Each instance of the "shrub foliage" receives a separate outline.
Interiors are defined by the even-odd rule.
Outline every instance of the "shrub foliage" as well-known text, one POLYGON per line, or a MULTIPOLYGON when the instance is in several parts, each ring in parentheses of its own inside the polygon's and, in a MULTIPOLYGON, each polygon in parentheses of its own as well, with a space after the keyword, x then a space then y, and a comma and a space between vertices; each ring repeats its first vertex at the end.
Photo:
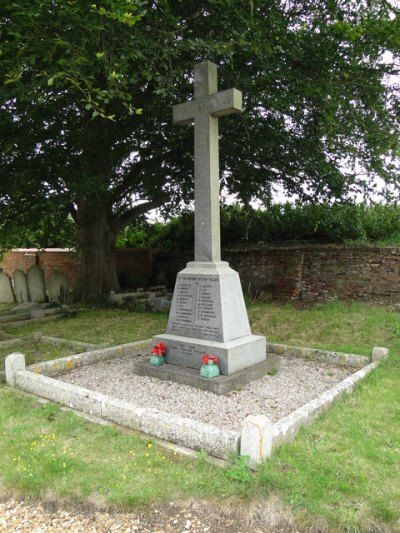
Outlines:
MULTIPOLYGON (((271 206, 268 210, 258 210, 237 205, 228 206, 221 208, 221 230, 222 244, 225 248, 241 246, 268 245, 309 242, 346 244, 351 243, 365 244, 400 245, 400 206, 384 204, 369 206, 365 204, 310 204, 302 206, 294 206, 289 204, 271 206)), ((130 226, 119 236, 118 245, 139 247, 148 246, 172 251, 187 250, 193 248, 194 220, 192 212, 187 212, 165 223, 156 222, 151 224, 142 220, 137 226, 130 226)))

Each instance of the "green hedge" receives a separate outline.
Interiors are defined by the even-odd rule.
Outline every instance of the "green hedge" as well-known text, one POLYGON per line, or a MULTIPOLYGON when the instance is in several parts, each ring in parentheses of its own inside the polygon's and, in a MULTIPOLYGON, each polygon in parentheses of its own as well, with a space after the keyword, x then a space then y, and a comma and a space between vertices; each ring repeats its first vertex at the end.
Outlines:
MULTIPOLYGON (((322 243, 350 243, 392 245, 400 245, 400 206, 379 204, 372 206, 361 204, 340 204, 331 206, 324 204, 313 204, 300 207, 289 204, 275 205, 265 211, 233 205, 221 208, 221 236, 223 246, 227 248, 239 246, 272 245, 307 242, 322 243)), ((153 224, 142 222, 136 226, 127 228, 119 237, 117 246, 125 246, 162 248, 168 250, 186 250, 193 247, 193 213, 188 212, 165 223, 157 222, 153 224)))

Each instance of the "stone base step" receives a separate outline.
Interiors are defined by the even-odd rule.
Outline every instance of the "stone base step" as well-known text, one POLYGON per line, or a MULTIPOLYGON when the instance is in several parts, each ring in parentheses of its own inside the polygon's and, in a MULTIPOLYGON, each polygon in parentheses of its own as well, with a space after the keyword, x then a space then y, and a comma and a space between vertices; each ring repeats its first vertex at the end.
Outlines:
POLYGON ((255 380, 263 377, 273 369, 278 370, 279 364, 279 358, 273 354, 267 354, 266 360, 262 362, 229 375, 221 375, 215 378, 210 379, 201 377, 198 369, 190 368, 167 363, 157 367, 150 364, 149 361, 141 361, 134 364, 134 373, 138 375, 156 378, 165 381, 170 381, 186 385, 219 395, 224 395, 234 390, 238 390, 247 384, 255 380))

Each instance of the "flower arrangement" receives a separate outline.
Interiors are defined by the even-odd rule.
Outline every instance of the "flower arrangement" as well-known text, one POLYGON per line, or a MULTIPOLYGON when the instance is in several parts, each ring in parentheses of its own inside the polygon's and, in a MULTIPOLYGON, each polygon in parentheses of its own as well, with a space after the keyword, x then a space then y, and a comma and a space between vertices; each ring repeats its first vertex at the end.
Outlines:
POLYGON ((159 366, 165 363, 165 360, 164 355, 166 352, 166 345, 162 342, 158 342, 160 343, 155 344, 151 350, 150 363, 151 364, 155 366, 159 366))
POLYGON ((218 356, 205 354, 202 358, 202 364, 200 370, 200 376, 206 378, 212 378, 216 377, 220 375, 220 371, 218 365, 218 356))
POLYGON ((203 365, 214 364, 218 364, 218 360, 217 356, 211 355, 205 355, 202 357, 202 361, 203 365))
POLYGON ((164 355, 166 351, 166 347, 164 343, 162 342, 160 342, 156 344, 152 347, 151 353, 157 356, 162 356, 164 355))

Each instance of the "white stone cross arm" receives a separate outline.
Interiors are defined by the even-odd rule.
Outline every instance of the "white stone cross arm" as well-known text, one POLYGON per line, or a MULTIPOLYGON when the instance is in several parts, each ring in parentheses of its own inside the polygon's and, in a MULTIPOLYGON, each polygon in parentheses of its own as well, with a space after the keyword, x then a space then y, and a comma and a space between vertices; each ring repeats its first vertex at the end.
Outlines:
MULTIPOLYGON (((203 106, 204 111, 208 110, 208 113, 215 117, 219 117, 242 111, 242 93, 234 88, 223 91, 214 93, 209 96, 206 106, 203 106)), ((173 107, 173 122, 179 125, 188 125, 193 123, 195 119, 196 107, 196 100, 191 100, 193 101, 184 102, 173 107)))
POLYGON ((236 89, 229 89, 218 93, 217 80, 217 66, 209 61, 205 61, 195 66, 194 77, 194 100, 182 103, 173 107, 173 122, 179 125, 187 125, 194 122, 195 154, 195 260, 216 262, 221 260, 220 245, 219 183, 219 153, 218 130, 218 117, 242 111, 242 93, 236 89))

